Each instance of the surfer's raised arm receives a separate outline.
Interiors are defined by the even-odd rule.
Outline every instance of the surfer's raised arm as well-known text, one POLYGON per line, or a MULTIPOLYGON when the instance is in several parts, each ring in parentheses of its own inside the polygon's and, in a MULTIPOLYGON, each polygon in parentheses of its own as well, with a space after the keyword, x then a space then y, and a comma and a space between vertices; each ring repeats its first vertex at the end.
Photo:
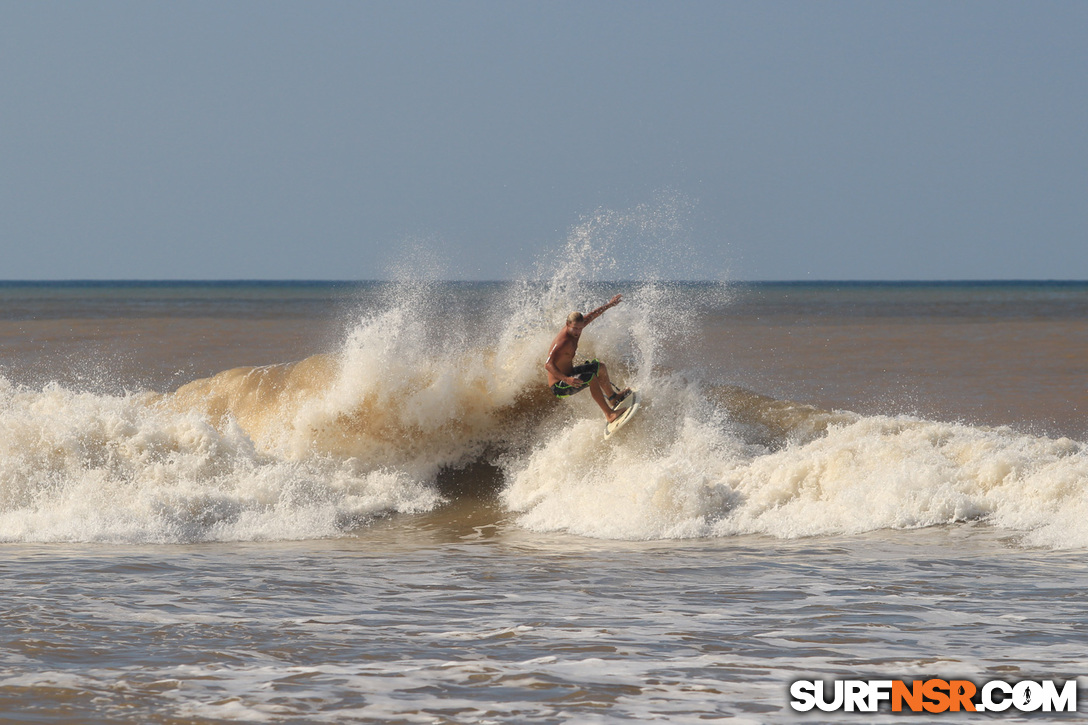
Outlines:
POLYGON ((595 309, 584 316, 584 320, 585 324, 588 324, 612 307, 618 305, 622 300, 622 295, 617 294, 607 303, 595 309))

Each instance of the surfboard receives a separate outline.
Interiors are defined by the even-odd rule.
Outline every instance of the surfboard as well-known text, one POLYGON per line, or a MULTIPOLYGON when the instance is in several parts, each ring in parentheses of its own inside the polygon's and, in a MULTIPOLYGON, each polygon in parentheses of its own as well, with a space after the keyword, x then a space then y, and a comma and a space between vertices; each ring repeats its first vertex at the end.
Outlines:
POLYGON ((612 422, 607 424, 604 435, 606 440, 633 418, 640 405, 637 390, 632 390, 630 394, 625 400, 620 403, 620 407, 624 409, 622 414, 612 422))

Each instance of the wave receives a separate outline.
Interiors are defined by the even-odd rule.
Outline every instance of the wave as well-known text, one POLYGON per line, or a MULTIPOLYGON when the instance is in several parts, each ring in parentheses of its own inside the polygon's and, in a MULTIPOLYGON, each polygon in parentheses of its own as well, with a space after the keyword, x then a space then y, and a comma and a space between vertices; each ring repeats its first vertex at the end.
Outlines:
POLYGON ((53 383, 39 391, 19 389, 0 377, 0 541, 178 542, 314 538, 333 535, 387 511, 411 512, 432 509, 440 498, 431 488, 393 469, 358 470, 346 462, 322 456, 293 460, 272 457, 257 450, 250 436, 231 419, 216 427, 198 412, 172 410, 153 394, 113 396, 67 390, 53 383))
POLYGON ((499 499, 521 527, 601 538, 654 539, 762 534, 777 537, 854 534, 884 528, 910 528, 977 520, 1021 535, 1026 546, 1088 547, 1088 454, 1083 443, 992 428, 898 416, 864 416, 778 400, 737 387, 709 385, 700 373, 667 369, 659 353, 695 333, 702 294, 720 307, 728 301, 728 286, 711 286, 696 294, 665 283, 629 285, 624 303, 596 321, 580 352, 607 361, 614 377, 641 390, 645 413, 606 443, 602 415, 586 394, 559 403, 546 391, 542 356, 570 309, 589 309, 607 297, 593 282, 616 258, 599 246, 596 219, 570 236, 560 264, 535 280, 467 298, 448 285, 412 281, 390 286, 386 301, 351 324, 337 350, 288 364, 234 369, 184 385, 173 393, 112 395, 70 390, 56 383, 32 390, 0 378, 0 540, 154 542, 285 539, 337 536, 389 514, 432 511, 459 491, 440 484, 449 471, 486 467, 501 472, 499 499))
POLYGON ((683 387, 665 384, 649 395, 645 425, 632 428, 621 445, 603 448, 593 442, 593 424, 581 422, 563 431, 515 466, 503 498, 511 509, 521 512, 519 524, 538 531, 563 531, 587 536, 623 539, 687 538, 761 534, 782 538, 822 535, 849 535, 880 529, 905 529, 978 520, 1021 535, 1024 545, 1059 548, 1088 547, 1088 530, 1082 524, 1088 514, 1088 457, 1083 443, 1022 434, 1007 428, 989 428, 924 420, 906 416, 865 416, 826 412, 773 400, 759 406, 746 394, 739 409, 709 405, 708 398, 683 401, 683 387), (768 428, 781 437, 767 436, 768 428))

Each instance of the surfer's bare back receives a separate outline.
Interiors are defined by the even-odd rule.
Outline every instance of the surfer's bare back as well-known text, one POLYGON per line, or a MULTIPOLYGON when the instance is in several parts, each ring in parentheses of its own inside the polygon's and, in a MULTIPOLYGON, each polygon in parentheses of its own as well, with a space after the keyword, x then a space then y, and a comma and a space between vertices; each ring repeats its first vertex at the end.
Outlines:
POLYGON ((579 312, 571 312, 564 327, 555 338, 545 363, 548 381, 552 391, 558 398, 570 397, 588 386, 594 399, 604 412, 608 423, 613 422, 622 413, 614 410, 614 406, 618 404, 630 393, 630 389, 614 393, 605 364, 595 359, 576 366, 574 360, 581 334, 584 328, 607 310, 622 302, 622 296, 617 294, 607 303, 584 315, 579 312))

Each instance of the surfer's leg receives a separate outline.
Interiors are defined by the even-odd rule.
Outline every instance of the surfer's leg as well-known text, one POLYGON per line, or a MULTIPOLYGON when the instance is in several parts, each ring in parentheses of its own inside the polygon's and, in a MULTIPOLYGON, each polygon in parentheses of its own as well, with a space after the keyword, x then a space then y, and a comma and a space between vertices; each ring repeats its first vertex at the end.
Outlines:
POLYGON ((605 414, 607 421, 610 423, 616 419, 620 414, 612 409, 607 402, 599 375, 589 383, 591 395, 605 414))
POLYGON ((606 365, 602 361, 599 363, 597 379, 599 379, 607 397, 611 395, 612 387, 610 382, 606 365))
POLYGON ((623 401, 630 392, 630 388, 620 391, 612 385, 609 378, 606 365, 603 363, 599 363, 598 376, 605 396, 611 408, 623 401))

